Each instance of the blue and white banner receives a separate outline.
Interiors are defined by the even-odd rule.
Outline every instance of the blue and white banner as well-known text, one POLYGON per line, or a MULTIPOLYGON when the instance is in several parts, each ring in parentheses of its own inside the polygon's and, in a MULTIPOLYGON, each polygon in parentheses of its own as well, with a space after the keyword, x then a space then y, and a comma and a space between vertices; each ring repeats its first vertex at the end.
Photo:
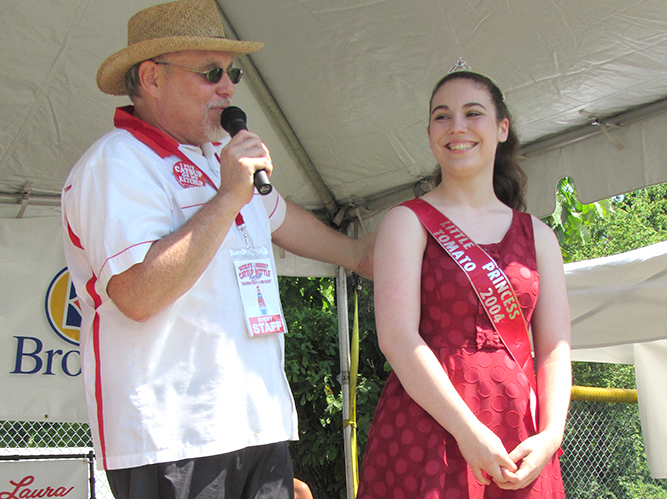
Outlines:
POLYGON ((75 291, 70 281, 63 254, 61 220, 57 217, 0 220, 0 420, 87 422, 87 416, 80 370, 79 341, 80 313, 75 291))

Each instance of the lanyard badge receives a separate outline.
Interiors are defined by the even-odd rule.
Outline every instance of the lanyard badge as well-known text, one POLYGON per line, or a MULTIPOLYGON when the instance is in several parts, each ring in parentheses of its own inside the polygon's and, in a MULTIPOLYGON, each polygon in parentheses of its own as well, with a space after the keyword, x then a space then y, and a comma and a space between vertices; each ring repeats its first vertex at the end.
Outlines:
POLYGON ((253 337, 286 332, 286 326, 279 295, 277 279, 269 254, 269 249, 264 247, 251 247, 239 249, 230 249, 230 255, 234 264, 238 284, 249 336, 253 337))

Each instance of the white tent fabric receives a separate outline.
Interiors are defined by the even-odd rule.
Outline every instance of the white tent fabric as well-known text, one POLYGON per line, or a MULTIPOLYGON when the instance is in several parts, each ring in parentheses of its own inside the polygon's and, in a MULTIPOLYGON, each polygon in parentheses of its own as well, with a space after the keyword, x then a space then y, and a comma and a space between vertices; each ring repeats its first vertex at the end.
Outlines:
POLYGON ((634 343, 642 343, 667 338, 667 308, 664 301, 667 296, 667 241, 618 255, 565 265, 566 278, 572 318, 573 350, 584 349, 618 346, 628 343, 628 338, 632 337, 634 343))
MULTIPOLYGON (((667 2, 656 0, 524 0, 461 2, 446 0, 217 0, 229 31, 243 39, 266 42, 262 50, 239 61, 247 76, 239 86, 233 103, 247 111, 249 128, 259 133, 269 148, 276 168, 272 182, 284 196, 331 219, 337 214, 349 220, 361 215, 370 230, 377 226, 384 209, 427 188, 434 163, 426 139, 428 101, 433 84, 461 57, 475 70, 491 76, 504 91, 524 147, 524 166, 529 178, 529 212, 541 216, 553 211, 555 180, 567 174, 574 178, 581 200, 588 202, 667 180, 667 142, 663 138, 667 121, 667 2)), ((0 218, 58 216, 58 195, 68 171, 85 149, 112 126, 113 107, 126 104, 128 99, 105 96, 95 87, 95 72, 103 59, 126 45, 126 22, 133 13, 160 0, 107 1, 93 0, 1 0, 0 29, 0 204, 0 218)), ((626 327, 596 332, 588 328, 594 307, 602 307, 611 290, 597 290, 589 312, 575 312, 575 354, 640 361, 652 343, 630 350, 621 345, 665 338, 658 312, 647 314, 642 287, 623 292, 636 306, 615 302, 614 307, 636 319, 626 327)), ((284 256, 290 273, 332 275, 332 271, 284 256)), ((654 309, 667 309, 665 288, 651 290, 654 309)), ((583 269, 573 269, 567 280, 577 282, 583 269)), ((596 267, 590 275, 611 275, 625 264, 607 273, 596 267)), ((645 265, 631 261, 626 265, 642 273, 645 265)), ((609 311, 594 316, 602 321, 613 314, 609 311)), ((664 258, 649 259, 665 268, 664 258)), ((619 284, 612 277, 605 285, 611 287, 619 284)), ((585 299, 573 300, 573 310, 585 299)))
POLYGON ((602 133, 582 139, 576 142, 532 156, 523 161, 522 166, 529 176, 528 202, 529 210, 537 215, 551 214, 555 206, 554 197, 554 186, 560 178, 568 176, 574 179, 578 196, 582 202, 587 203, 667 181, 667 169, 665 163, 667 156, 667 142, 664 137, 667 126, 667 113, 662 113, 642 119, 612 130, 613 138, 623 146, 622 150, 617 150, 602 133), (539 182, 532 181, 540 178, 539 182))
POLYGON ((663 393, 664 381, 667 377, 667 241, 618 255, 565 265, 568 294, 572 318, 572 354, 573 360, 634 364, 643 434, 650 469, 653 477, 667 478, 667 427, 664 416, 667 411, 667 402, 663 393))
POLYGON ((667 377, 667 340, 636 344, 634 348, 638 395, 643 437, 646 449, 648 462, 651 474, 654 478, 667 478, 667 455, 665 451, 665 444, 667 440, 667 427, 665 423, 665 416, 667 409, 667 400, 664 395, 664 381, 667 377))
MULTIPOLYGON (((340 0, 246 0, 242 2, 219 0, 222 13, 240 38, 265 42, 265 48, 240 62, 249 76, 255 66, 258 78, 241 82, 234 102, 248 112, 250 128, 259 132, 269 147, 277 167, 273 182, 284 195, 310 208, 323 210, 327 201, 314 186, 272 118, 281 111, 329 193, 340 206, 361 205, 363 216, 385 208, 398 198, 387 194, 399 190, 398 199, 412 196, 412 186, 430 175, 434 165, 426 140, 428 98, 433 85, 461 55, 473 69, 493 77, 504 90, 523 143, 533 146, 525 167, 530 176, 530 212, 542 215, 552 211, 554 177, 572 174, 585 202, 667 179, 667 171, 660 160, 664 141, 643 140, 661 131, 660 123, 641 123, 641 132, 630 133, 610 125, 607 130, 626 147, 620 154, 604 137, 594 121, 615 123, 613 116, 662 99, 667 95, 667 4, 659 0, 589 0, 480 2, 340 0), (598 132, 596 137, 568 151, 542 152, 540 142, 578 127, 582 133, 598 132), (270 112, 266 99, 272 98, 278 108, 270 112)), ((126 44, 126 22, 132 14, 156 0, 120 1, 112 5, 98 0, 3 1, 0 22, 0 96, 0 196, 13 203, 29 181, 33 203, 57 194, 71 165, 90 144, 111 127, 112 108, 128 100, 101 95, 93 79, 101 60, 126 44)))

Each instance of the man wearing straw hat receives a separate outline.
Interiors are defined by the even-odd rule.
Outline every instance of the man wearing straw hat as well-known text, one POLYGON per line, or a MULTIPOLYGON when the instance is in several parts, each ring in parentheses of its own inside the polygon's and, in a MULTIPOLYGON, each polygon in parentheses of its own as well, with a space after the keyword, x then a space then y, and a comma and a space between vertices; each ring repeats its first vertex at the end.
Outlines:
POLYGON ((371 274, 373 237, 353 240, 325 226, 304 210, 283 200, 275 191, 264 197, 254 192, 253 175, 258 169, 273 170, 269 152, 258 136, 243 129, 230 140, 220 125, 220 112, 229 105, 242 72, 232 66, 233 58, 258 50, 263 44, 226 39, 215 0, 181 0, 146 8, 128 22, 128 46, 106 59, 98 70, 97 84, 104 93, 129 96, 134 105, 116 109, 115 129, 96 141, 75 165, 63 189, 62 206, 66 258, 82 309, 81 342, 82 368, 92 434, 99 466, 105 469, 116 498, 292 498, 292 473, 286 441, 297 439, 296 412, 284 370, 284 321, 278 295, 271 241, 297 254, 344 266, 367 276, 371 274))

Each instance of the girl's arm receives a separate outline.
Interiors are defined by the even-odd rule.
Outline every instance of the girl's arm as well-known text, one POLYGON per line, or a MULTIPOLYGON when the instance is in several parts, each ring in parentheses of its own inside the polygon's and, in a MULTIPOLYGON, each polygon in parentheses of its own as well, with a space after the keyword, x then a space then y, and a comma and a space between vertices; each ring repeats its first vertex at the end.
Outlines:
POLYGON ((556 237, 550 228, 533 217, 533 223, 537 256, 537 268, 540 278, 540 293, 532 320, 532 330, 538 391, 538 434, 527 439, 510 452, 510 456, 519 467, 517 474, 519 481, 499 485, 503 488, 515 489, 524 487, 533 481, 558 449, 562 441, 569 404, 571 387, 570 336, 570 317, 561 252, 556 237))

